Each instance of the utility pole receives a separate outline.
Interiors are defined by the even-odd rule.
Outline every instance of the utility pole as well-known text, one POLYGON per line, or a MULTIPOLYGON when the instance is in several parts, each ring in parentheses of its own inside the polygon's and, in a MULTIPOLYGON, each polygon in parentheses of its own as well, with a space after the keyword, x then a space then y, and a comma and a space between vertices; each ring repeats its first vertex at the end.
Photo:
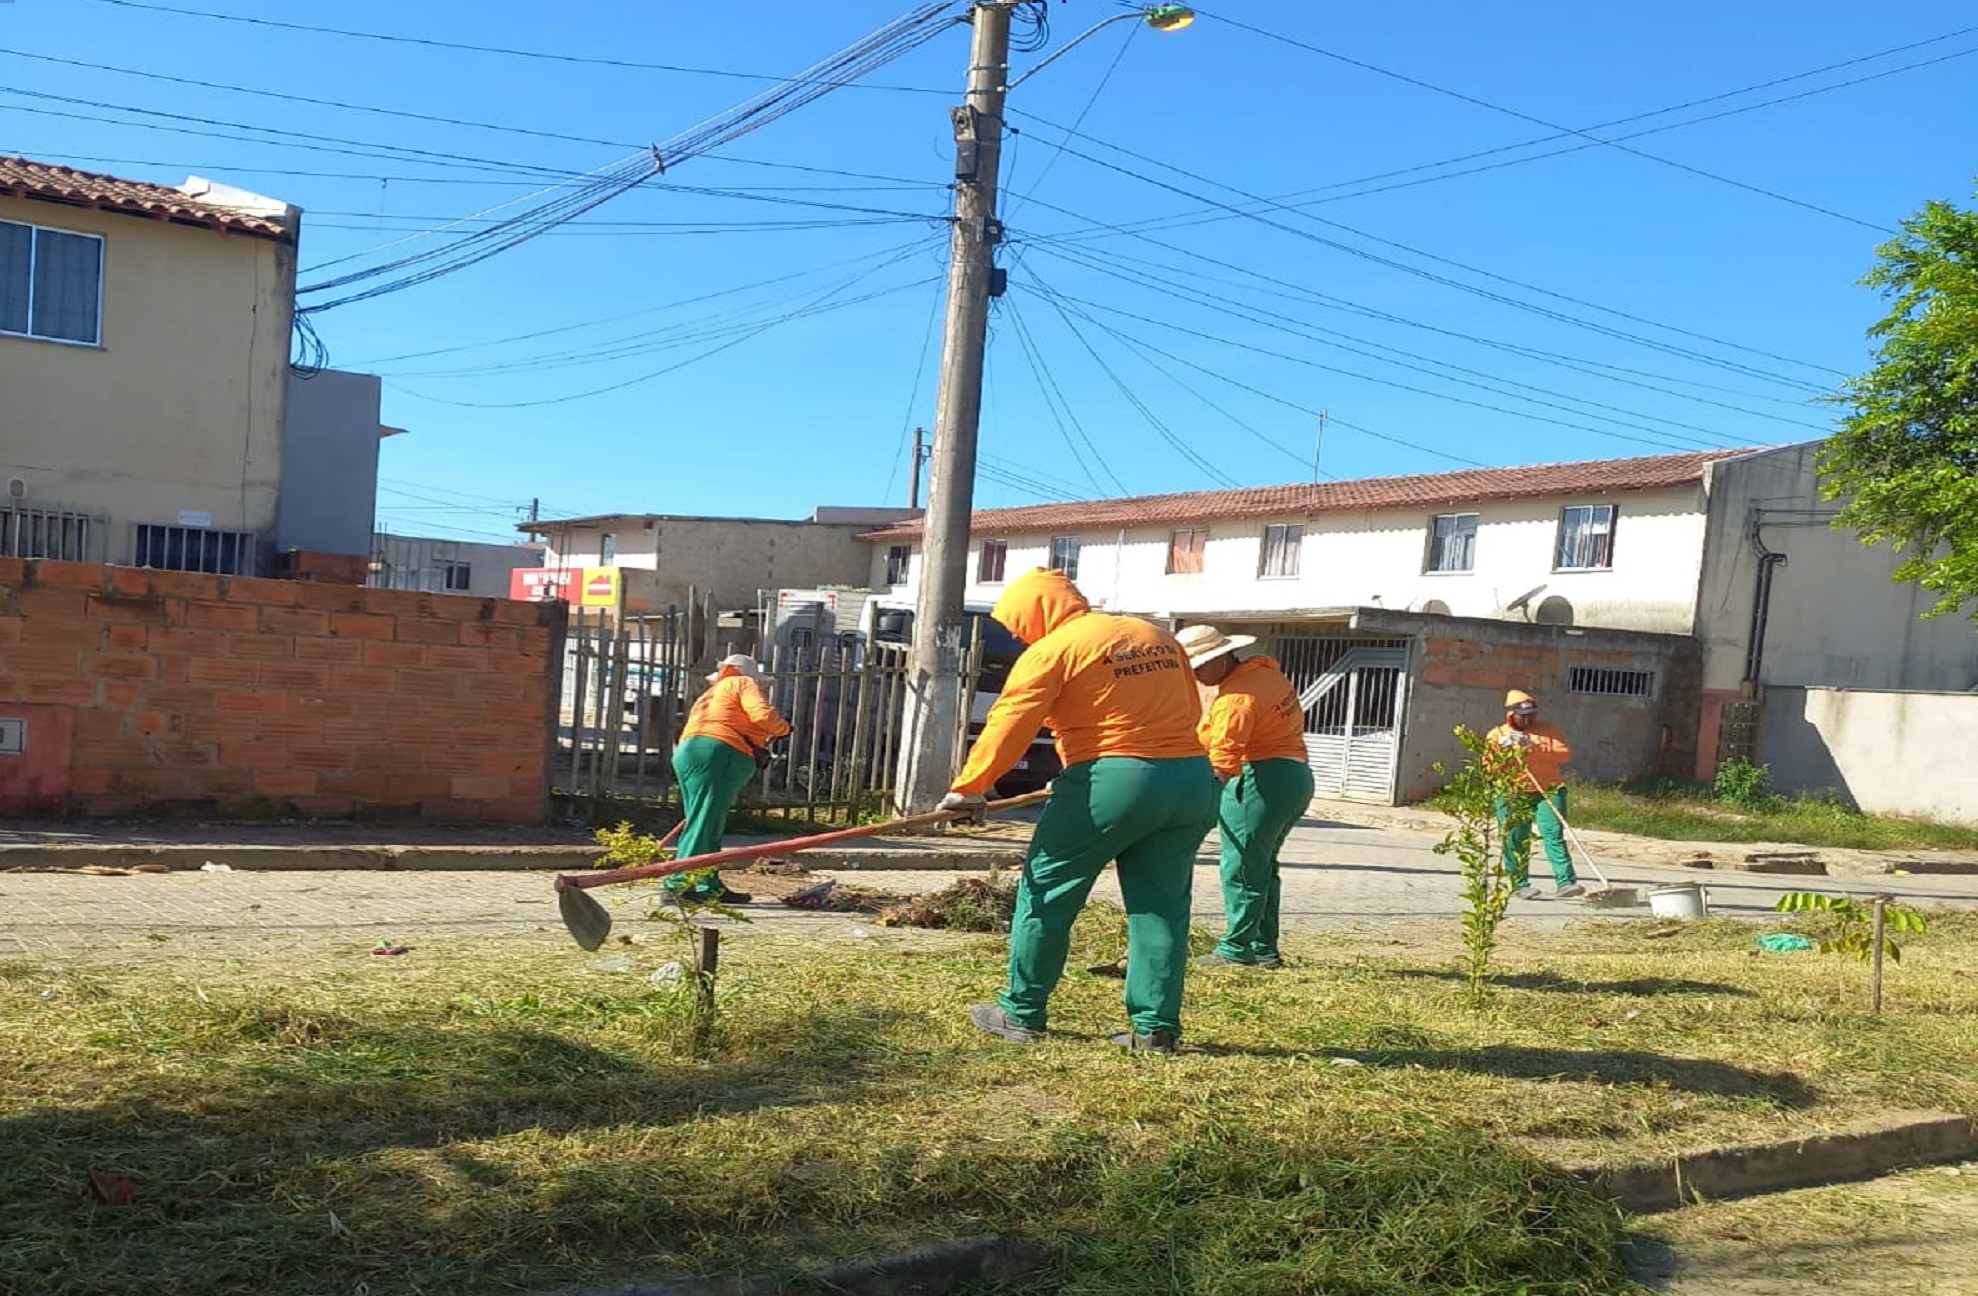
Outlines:
POLYGON ((923 540, 923 560, 909 656, 902 748, 894 799, 903 810, 928 809, 947 791, 971 691, 962 687, 965 568, 971 520, 989 305, 998 287, 993 252, 1003 233, 995 212, 1014 0, 981 0, 972 9, 973 32, 966 103, 951 111, 956 141, 955 197, 947 310, 923 540))
POLYGON ((912 475, 910 480, 909 507, 917 510, 920 505, 920 486, 922 474, 926 461, 926 452, 924 442, 925 430, 916 426, 914 430, 914 438, 912 464, 912 475))
POLYGON ((1318 428, 1315 446, 1313 465, 1313 483, 1318 485, 1321 475, 1321 462, 1324 436, 1329 418, 1329 412, 1322 409, 1318 415, 1318 428))

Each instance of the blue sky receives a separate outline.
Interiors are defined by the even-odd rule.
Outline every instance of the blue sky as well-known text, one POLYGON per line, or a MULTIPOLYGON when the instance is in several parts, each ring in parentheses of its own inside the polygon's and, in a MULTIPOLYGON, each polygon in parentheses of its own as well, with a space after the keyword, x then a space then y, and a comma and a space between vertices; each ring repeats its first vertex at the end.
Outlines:
MULTIPOLYGON (((1114 23, 1015 91, 1005 172, 1011 289, 993 318, 978 505, 1308 480, 1324 409, 1321 473, 1349 477, 1808 439, 1832 417, 1816 397, 1863 364, 1877 300, 1855 282, 1898 221, 1930 197, 1969 201, 1978 154, 1978 18, 1956 0, 1817 6, 1762 0, 1605 9, 1580 4, 1317 6, 1285 0, 1222 0, 1180 34, 1114 23)), ((959 97, 968 33, 959 26, 851 89, 839 91, 515 250, 451 276, 318 316, 331 364, 386 375, 386 420, 412 432, 384 445, 380 523, 404 533, 504 536, 532 498, 551 516, 620 510, 801 516, 816 504, 904 503, 909 429, 932 424, 951 159, 947 107, 959 97)), ((721 112, 769 83, 713 73, 790 74, 905 11, 907 0, 717 5, 454 3, 281 6, 249 0, 161 0, 182 9, 707 72, 523 58, 226 21, 106 0, 20 0, 0 7, 0 150, 173 184, 192 171, 304 207, 303 284, 433 243, 378 246, 524 197, 555 173, 590 171, 721 112), (440 124, 358 107, 508 128, 440 124)), ((1053 3, 1047 52, 1120 8, 1107 0, 1053 3)))

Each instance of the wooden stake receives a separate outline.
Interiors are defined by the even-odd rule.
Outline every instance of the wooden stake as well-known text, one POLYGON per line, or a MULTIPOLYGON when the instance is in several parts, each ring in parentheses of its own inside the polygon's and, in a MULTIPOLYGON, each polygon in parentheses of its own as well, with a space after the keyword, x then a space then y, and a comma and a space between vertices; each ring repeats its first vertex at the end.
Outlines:
POLYGON ((1872 1011, 1879 1014, 1882 1008, 1883 987, 1884 950, 1886 927, 1886 907, 1890 900, 1889 896, 1876 896, 1872 902, 1873 919, 1872 936, 1872 1011))

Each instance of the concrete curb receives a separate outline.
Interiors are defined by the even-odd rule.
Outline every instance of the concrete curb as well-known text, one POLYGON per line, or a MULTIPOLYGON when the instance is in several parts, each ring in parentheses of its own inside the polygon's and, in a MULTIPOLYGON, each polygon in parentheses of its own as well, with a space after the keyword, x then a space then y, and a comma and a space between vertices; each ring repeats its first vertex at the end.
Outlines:
MULTIPOLYGON (((75 869, 90 865, 123 868, 161 864, 173 872, 198 871, 207 863, 223 864, 233 871, 381 871, 416 872, 537 871, 580 872, 596 868, 601 848, 585 844, 433 846, 320 844, 287 846, 192 843, 116 845, 54 843, 0 845, 0 874, 12 869, 75 869)), ((816 871, 979 871, 1019 865, 1024 857, 1023 845, 959 850, 889 847, 863 849, 852 847, 802 853, 797 858, 816 871)))
POLYGON ((1966 1115, 1931 1111, 1898 1112, 1834 1133, 1766 1144, 1714 1149, 1669 1160, 1618 1167, 1573 1169, 1568 1172, 1604 1192, 1629 1211, 1643 1215, 1682 1207, 1697 1199, 1726 1199, 1877 1177, 1897 1169, 1969 1159, 1978 1154, 1978 1120, 1966 1115))
POLYGON ((1032 1243, 987 1234, 961 1243, 939 1245, 867 1262, 839 1266, 794 1278, 737 1277, 701 1282, 633 1283, 565 1290, 545 1296, 774 1296, 788 1292, 815 1291, 852 1296, 942 1296, 972 1282, 1013 1283, 1035 1276, 1048 1262, 1044 1251, 1032 1243))

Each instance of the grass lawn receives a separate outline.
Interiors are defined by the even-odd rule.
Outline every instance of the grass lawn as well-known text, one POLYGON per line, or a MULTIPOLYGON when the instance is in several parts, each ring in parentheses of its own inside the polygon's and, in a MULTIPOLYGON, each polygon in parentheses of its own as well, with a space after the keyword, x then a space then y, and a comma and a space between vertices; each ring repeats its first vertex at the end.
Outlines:
MULTIPOLYGON (((427 939, 403 959, 299 946, 275 961, 193 956, 159 947, 73 965, 0 964, 0 1220, 0 1291, 63 1293, 472 1293, 548 1291, 609 1279, 800 1271, 841 1259, 999 1230, 1041 1241, 1055 1262, 1042 1291, 1072 1296, 1124 1293, 1577 1296, 1630 1292, 1622 1218, 1555 1168, 1832 1126, 1874 1107, 1978 1108, 1978 918, 1940 914, 1891 973, 1887 1015, 1865 1016, 1865 973, 1835 958, 1755 953, 1750 928, 1719 921, 1683 927, 1588 922, 1559 937, 1507 929, 1500 984, 1487 1009, 1467 1009, 1443 945, 1378 934, 1292 939, 1286 972, 1192 975, 1187 1052, 1175 1060, 1125 1056, 1102 1042, 1119 1025, 1118 981, 1074 971, 1059 994, 1051 1044, 1013 1048, 972 1032, 961 1013, 1000 982, 998 938, 885 930, 870 940, 800 941, 742 930, 724 945, 720 1031, 706 1058, 688 1058, 684 998, 646 978, 674 949, 663 936, 606 950, 632 960, 634 972, 600 973, 558 933, 482 940, 427 939)), ((1095 913, 1082 928, 1074 970, 1118 955, 1116 919, 1095 913)))
POLYGON ((1764 812, 1749 812, 1710 798, 1706 789, 1676 788, 1638 789, 1575 783, 1570 792, 1570 813, 1575 826, 1677 841, 1775 842, 1844 849, 1885 850, 1926 849, 1978 850, 1978 828, 1901 816, 1864 814, 1834 802, 1782 798, 1764 812))

